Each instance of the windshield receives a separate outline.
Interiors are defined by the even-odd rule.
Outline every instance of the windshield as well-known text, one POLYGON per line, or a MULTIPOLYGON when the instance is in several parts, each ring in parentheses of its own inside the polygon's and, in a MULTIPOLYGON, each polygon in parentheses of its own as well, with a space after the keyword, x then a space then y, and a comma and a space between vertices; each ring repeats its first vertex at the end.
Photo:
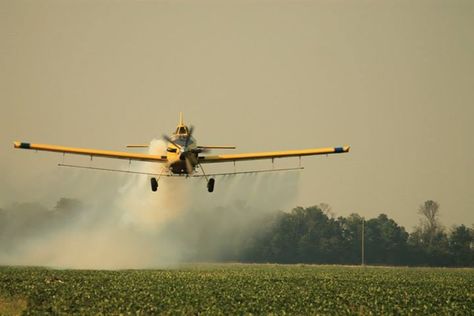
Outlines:
POLYGON ((184 135, 188 133, 187 128, 185 126, 181 126, 176 129, 176 134, 180 135, 184 135))

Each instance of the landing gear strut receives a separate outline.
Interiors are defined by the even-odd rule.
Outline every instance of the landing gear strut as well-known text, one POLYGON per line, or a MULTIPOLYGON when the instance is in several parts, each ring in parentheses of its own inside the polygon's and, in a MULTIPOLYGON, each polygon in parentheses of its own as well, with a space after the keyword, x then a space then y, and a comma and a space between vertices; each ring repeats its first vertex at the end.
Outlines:
POLYGON ((158 179, 154 177, 153 176, 150 180, 151 186, 152 191, 155 192, 157 191, 158 187, 158 181, 161 177, 165 169, 163 168, 162 168, 158 177, 158 179))
POLYGON ((158 182, 156 178, 152 177, 151 180, 151 188, 153 192, 156 192, 158 188, 158 182))
POLYGON ((201 168, 203 175, 207 181, 207 186, 208 192, 212 193, 214 190, 215 179, 213 178, 208 178, 201 164, 198 161, 198 166, 201 168))

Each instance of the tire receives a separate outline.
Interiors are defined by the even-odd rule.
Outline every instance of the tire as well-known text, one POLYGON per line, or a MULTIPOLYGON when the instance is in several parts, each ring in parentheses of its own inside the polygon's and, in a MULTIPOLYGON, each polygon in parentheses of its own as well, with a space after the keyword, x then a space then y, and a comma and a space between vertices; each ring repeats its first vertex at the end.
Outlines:
POLYGON ((214 189, 215 180, 214 178, 210 178, 207 185, 208 191, 208 192, 212 193, 214 189))
POLYGON ((151 188, 153 192, 156 192, 158 188, 158 183, 157 179, 153 177, 152 179, 151 177, 151 188))

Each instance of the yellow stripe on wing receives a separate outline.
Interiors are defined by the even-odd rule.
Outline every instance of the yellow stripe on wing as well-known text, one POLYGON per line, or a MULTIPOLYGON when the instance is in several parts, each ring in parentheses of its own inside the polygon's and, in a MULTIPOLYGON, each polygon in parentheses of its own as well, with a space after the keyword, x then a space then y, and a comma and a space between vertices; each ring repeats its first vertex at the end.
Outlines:
POLYGON ((246 160, 268 159, 277 158, 294 157, 316 155, 320 155, 342 153, 346 153, 350 151, 350 146, 344 146, 340 147, 335 147, 319 148, 299 150, 292 150, 282 151, 266 152, 248 153, 240 154, 218 155, 200 157, 200 163, 213 163, 233 161, 246 160))
POLYGON ((14 148, 36 150, 53 152, 73 154, 90 156, 131 160, 141 161, 158 162, 167 162, 166 156, 153 155, 147 154, 133 153, 102 150, 80 148, 59 146, 55 145, 41 144, 36 144, 24 142, 14 142, 14 148))

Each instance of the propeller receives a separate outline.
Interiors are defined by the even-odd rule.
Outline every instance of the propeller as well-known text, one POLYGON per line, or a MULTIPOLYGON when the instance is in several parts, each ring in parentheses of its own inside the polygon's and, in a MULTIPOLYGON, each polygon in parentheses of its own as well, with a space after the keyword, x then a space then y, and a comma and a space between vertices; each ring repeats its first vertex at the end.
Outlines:
POLYGON ((187 172, 190 176, 194 171, 194 168, 192 164, 188 155, 185 155, 185 163, 187 172))
POLYGON ((187 138, 186 137, 184 148, 186 149, 189 143, 190 138, 191 139, 193 131, 194 131, 194 127, 191 125, 189 128, 187 138))
POLYGON ((170 137, 165 134, 163 134, 163 139, 164 139, 168 142, 172 144, 176 147, 181 149, 183 147, 179 145, 173 141, 170 137))
POLYGON ((195 149, 191 149, 190 151, 197 154, 202 153, 206 153, 210 152, 210 149, 204 148, 193 148, 195 149))

